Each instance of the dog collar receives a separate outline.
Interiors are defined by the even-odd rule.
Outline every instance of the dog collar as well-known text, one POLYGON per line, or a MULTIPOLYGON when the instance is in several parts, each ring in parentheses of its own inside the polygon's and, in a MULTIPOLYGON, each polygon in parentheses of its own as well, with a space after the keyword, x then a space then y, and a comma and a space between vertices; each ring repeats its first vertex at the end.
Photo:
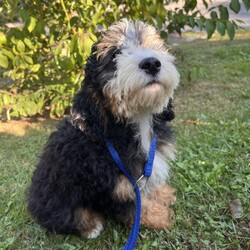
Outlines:
POLYGON ((154 135, 152 140, 150 146, 147 163, 146 162, 142 176, 136 181, 125 167, 122 162, 120 157, 118 153, 115 149, 111 141, 110 140, 106 140, 106 144, 109 151, 113 159, 118 167, 123 173, 130 181, 133 186, 134 186, 136 194, 136 213, 134 219, 134 223, 127 242, 123 249, 124 250, 133 250, 136 244, 139 232, 140 227, 141 205, 141 201, 140 190, 137 184, 144 177, 150 177, 152 172, 154 159, 156 150, 157 144, 156 136, 154 135))

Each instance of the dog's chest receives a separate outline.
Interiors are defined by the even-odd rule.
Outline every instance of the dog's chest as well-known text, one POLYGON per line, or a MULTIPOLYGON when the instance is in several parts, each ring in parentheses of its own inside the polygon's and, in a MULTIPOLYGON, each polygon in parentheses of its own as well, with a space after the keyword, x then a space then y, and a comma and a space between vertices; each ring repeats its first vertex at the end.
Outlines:
MULTIPOLYGON (((142 191, 143 192, 147 194, 151 193, 156 187, 163 185, 168 177, 169 173, 169 167, 166 161, 166 156, 157 150, 156 149, 153 167, 151 175, 148 179, 148 180, 145 178, 140 181, 139 185, 142 191)), ((140 123, 139 124, 139 133, 141 145, 141 149, 145 152, 149 152, 151 138, 152 130, 152 121, 149 119, 141 119, 140 123)))
POLYGON ((166 181, 169 175, 169 167, 166 161, 165 157, 161 156, 163 155, 157 151, 156 152, 153 167, 151 175, 147 180, 147 178, 143 178, 139 183, 139 186, 142 192, 147 195, 148 194, 149 194, 156 188, 164 184, 166 181))
MULTIPOLYGON (((131 131, 133 131, 132 137, 130 134, 126 133, 121 136, 116 138, 115 147, 117 148, 122 161, 126 167, 131 173, 135 180, 139 180, 142 175, 144 171, 145 165, 147 161, 149 150, 153 134, 152 121, 151 119, 141 119, 136 127, 132 127, 131 131), (129 139, 129 147, 128 144, 128 137, 129 139)), ((162 146, 163 140, 162 137, 157 149, 156 148, 151 176, 148 178, 142 178, 138 183, 140 189, 143 194, 148 195, 152 193, 158 186, 164 185, 169 175, 169 166, 167 162, 167 158, 173 158, 172 156, 174 153, 171 146, 166 141, 166 145, 162 146)), ((156 137, 159 139, 160 134, 156 134, 156 137)))

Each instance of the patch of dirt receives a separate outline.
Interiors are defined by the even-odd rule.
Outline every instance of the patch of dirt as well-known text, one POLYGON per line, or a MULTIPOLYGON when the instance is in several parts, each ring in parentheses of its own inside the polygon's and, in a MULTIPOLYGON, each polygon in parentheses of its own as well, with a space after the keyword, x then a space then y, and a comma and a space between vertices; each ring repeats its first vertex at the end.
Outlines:
POLYGON ((24 136, 29 129, 40 130, 43 128, 50 126, 50 127, 54 125, 58 121, 48 120, 44 120, 44 119, 38 122, 32 122, 28 120, 13 120, 6 122, 0 122, 0 133, 9 134, 20 137, 24 136))

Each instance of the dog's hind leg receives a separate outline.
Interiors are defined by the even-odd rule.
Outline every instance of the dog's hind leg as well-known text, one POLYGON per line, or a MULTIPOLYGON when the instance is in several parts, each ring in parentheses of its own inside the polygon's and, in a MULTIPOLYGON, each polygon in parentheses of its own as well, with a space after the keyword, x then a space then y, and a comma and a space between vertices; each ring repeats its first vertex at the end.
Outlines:
POLYGON ((103 216, 89 208, 80 208, 75 211, 75 224, 77 228, 77 229, 80 233, 80 235, 89 239, 90 239, 98 237, 103 229, 103 216))
POLYGON ((65 234, 72 234, 89 238, 94 238, 99 235, 103 228, 102 224, 103 221, 102 216, 92 210, 91 209, 73 206, 65 203, 61 202, 55 195, 49 199, 45 200, 41 200, 41 196, 37 196, 33 195, 29 197, 28 206, 29 210, 33 216, 39 223, 41 225, 48 229, 51 232, 55 232, 65 234))

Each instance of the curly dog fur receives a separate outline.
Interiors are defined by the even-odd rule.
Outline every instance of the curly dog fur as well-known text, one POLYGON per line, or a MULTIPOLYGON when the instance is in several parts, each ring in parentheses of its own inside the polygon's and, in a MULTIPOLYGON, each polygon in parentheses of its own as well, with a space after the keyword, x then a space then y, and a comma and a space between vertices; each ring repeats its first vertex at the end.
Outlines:
POLYGON ((167 50, 163 42, 154 28, 139 21, 133 22, 123 20, 110 27, 93 47, 85 68, 85 79, 80 90, 74 98, 71 115, 60 122, 56 130, 51 134, 40 158, 29 189, 28 206, 30 212, 38 223, 50 231, 66 234, 74 234, 90 238, 98 237, 103 228, 103 221, 105 217, 110 216, 123 223, 131 224, 135 211, 135 196, 133 188, 125 176, 120 172, 109 153, 104 140, 109 137, 125 165, 136 180, 140 177, 147 159, 148 148, 153 134, 155 134, 158 142, 152 175, 147 181, 143 179, 139 183, 142 195, 142 224, 154 228, 170 228, 172 212, 170 207, 175 200, 174 191, 165 184, 169 172, 166 160, 174 158, 174 148, 172 132, 169 123, 174 117, 172 106, 172 94, 178 84, 179 76, 173 64, 174 59, 167 50))

